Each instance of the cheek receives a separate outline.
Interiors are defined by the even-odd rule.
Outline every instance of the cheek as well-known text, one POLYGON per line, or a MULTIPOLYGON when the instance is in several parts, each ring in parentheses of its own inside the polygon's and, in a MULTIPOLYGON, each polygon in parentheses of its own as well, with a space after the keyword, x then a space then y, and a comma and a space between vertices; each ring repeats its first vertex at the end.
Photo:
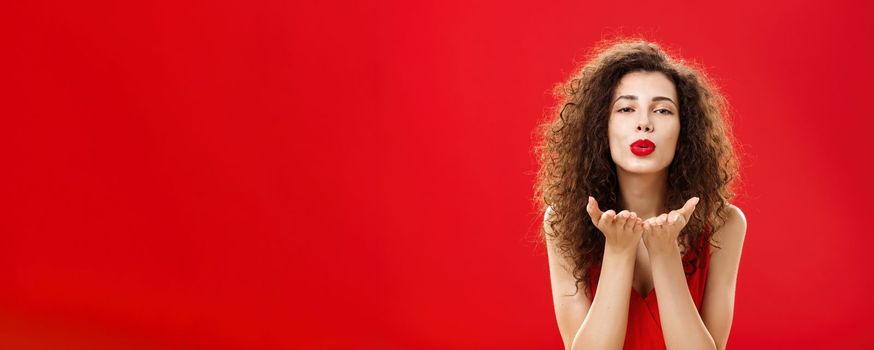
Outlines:
POLYGON ((680 130, 680 126, 679 121, 675 123, 670 123, 663 126, 663 130, 667 131, 664 135, 663 143, 664 142, 672 148, 675 153, 676 147, 679 138, 680 130))
POLYGON ((671 120, 664 120, 660 123, 656 125, 657 130, 661 129, 663 136, 666 140, 671 139, 675 140, 678 139, 680 130, 680 124, 678 119, 675 118, 671 120))
POLYGON ((678 121, 673 125, 672 134, 672 139, 675 141, 679 139, 681 128, 679 121, 678 121))
POLYGON ((610 145, 612 145, 619 141, 622 135, 619 131, 623 126, 619 125, 615 119, 611 118, 608 122, 607 132, 610 145))

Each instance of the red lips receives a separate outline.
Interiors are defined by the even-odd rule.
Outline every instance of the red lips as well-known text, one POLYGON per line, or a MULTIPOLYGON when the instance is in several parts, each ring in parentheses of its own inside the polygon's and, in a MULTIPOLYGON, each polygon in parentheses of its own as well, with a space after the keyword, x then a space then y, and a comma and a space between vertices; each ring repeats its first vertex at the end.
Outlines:
POLYGON ((631 150, 635 155, 640 156, 644 156, 648 155, 654 151, 656 146, 652 141, 644 139, 640 139, 631 144, 631 150))

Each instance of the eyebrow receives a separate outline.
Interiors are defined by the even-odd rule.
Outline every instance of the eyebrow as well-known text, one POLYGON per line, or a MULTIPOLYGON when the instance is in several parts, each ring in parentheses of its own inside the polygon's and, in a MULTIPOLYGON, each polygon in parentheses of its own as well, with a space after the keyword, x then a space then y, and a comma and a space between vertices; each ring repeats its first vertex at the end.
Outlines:
MULTIPOLYGON (((671 99, 667 97, 663 96, 656 96, 651 99, 654 101, 659 101, 663 100, 668 101, 672 103, 676 106, 678 104, 671 99)), ((620 99, 624 99, 622 98, 633 100, 638 100, 638 97, 634 95, 622 95, 617 98, 613 103, 614 104, 620 99)))

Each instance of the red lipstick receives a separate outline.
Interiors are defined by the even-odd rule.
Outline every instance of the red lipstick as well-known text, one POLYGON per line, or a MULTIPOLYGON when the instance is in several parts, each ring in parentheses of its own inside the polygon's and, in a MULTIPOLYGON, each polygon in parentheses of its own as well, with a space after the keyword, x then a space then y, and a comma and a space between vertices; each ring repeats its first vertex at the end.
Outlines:
POLYGON ((648 155, 654 151, 656 146, 652 141, 644 139, 640 139, 631 144, 631 152, 638 156, 644 156, 648 155))

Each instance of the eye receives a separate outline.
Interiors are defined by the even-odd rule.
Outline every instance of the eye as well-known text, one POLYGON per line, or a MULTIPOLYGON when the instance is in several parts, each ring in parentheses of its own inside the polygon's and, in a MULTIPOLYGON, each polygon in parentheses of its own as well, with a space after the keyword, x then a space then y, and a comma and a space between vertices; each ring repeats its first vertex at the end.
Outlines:
POLYGON ((629 110, 632 108, 628 107, 624 107, 619 109, 616 111, 621 113, 625 110, 629 110))
POLYGON ((672 115, 674 113, 669 110, 670 109, 663 109, 665 108, 656 110, 656 112, 663 111, 665 112, 660 114, 672 115))

